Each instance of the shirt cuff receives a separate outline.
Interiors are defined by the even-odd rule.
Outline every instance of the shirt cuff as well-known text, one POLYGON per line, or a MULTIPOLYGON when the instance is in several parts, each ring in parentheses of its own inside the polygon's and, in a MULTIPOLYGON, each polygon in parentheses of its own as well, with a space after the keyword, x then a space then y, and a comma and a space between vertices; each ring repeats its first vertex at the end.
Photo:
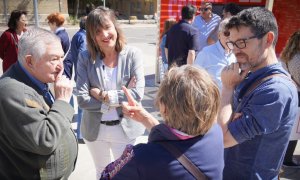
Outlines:
POLYGON ((117 107, 120 106, 118 97, 118 93, 117 90, 112 90, 108 91, 109 102, 109 106, 113 107, 117 107))

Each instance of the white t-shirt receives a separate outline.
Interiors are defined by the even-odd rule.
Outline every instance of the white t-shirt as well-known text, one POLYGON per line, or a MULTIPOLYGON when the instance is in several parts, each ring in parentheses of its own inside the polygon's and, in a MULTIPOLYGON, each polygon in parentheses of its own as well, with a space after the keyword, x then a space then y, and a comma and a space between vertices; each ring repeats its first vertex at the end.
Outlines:
MULTIPOLYGON (((111 90, 117 90, 116 86, 117 82, 117 66, 113 68, 111 68, 105 65, 104 68, 104 83, 105 89, 106 91, 111 90)), ((119 116, 117 112, 116 108, 111 107, 108 112, 104 113, 101 120, 104 121, 118 120, 119 118, 119 116)))

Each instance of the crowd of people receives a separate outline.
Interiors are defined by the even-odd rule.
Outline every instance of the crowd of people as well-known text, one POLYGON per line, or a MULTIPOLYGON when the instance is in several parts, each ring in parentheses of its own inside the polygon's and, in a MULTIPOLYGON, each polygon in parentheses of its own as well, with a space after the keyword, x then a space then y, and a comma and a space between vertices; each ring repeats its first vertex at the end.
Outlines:
POLYGON ((59 13, 53 13, 46 17, 51 31, 35 27, 27 28, 27 12, 16 10, 12 12, 8 24, 9 29, 0 36, 0 57, 3 61, 3 74, 0 79, 0 179, 67 179, 75 168, 79 142, 86 144, 94 162, 97 179, 213 179, 217 180, 248 179, 278 179, 281 167, 300 167, 292 157, 300 135, 299 114, 298 116, 300 81, 299 77, 300 59, 300 29, 291 36, 279 58, 275 52, 279 32, 276 20, 272 12, 262 7, 253 7, 242 10, 238 5, 231 3, 225 4, 221 17, 213 12, 213 5, 209 2, 203 2, 198 10, 194 5, 183 6, 181 10, 181 20, 177 22, 173 19, 165 20, 160 46, 163 63, 167 65, 164 77, 159 86, 155 102, 163 120, 162 124, 143 108, 142 101, 144 94, 145 82, 142 51, 127 44, 113 10, 101 6, 87 10, 87 15, 80 18, 79 31, 70 39, 64 27, 64 16, 59 13), (75 134, 71 125, 74 116, 73 93, 76 97, 79 105, 77 118, 78 126, 75 134), (146 129, 149 133, 148 143, 135 145, 136 138, 144 134, 146 129), (72 82, 73 76, 76 83, 75 91, 72 82))

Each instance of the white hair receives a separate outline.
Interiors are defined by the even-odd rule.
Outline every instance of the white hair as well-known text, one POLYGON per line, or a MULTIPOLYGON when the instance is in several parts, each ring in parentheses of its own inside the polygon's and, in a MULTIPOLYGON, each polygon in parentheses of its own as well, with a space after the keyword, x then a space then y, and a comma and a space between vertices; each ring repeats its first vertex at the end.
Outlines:
POLYGON ((54 34, 50 31, 41 28, 35 27, 31 27, 23 34, 19 42, 18 47, 19 47, 18 54, 18 60, 22 65, 23 63, 26 55, 32 55, 35 59, 39 60, 42 57, 46 50, 46 45, 51 44, 55 42, 59 42, 60 44, 60 40, 59 37, 54 34))
POLYGON ((219 25, 218 32, 224 32, 225 30, 226 23, 227 25, 228 23, 230 19, 231 18, 226 18, 222 20, 219 25))

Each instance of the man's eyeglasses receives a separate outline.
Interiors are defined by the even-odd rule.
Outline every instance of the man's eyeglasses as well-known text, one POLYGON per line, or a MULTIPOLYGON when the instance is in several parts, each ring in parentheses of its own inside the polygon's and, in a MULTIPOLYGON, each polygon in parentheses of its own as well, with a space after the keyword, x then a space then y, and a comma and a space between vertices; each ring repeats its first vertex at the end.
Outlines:
POLYGON ((255 35, 247 38, 241 39, 238 40, 234 42, 230 41, 226 42, 227 47, 231 50, 235 49, 234 48, 234 46, 235 46, 240 49, 242 49, 246 48, 246 41, 252 39, 257 38, 259 39, 263 37, 266 33, 262 33, 264 34, 255 35))

